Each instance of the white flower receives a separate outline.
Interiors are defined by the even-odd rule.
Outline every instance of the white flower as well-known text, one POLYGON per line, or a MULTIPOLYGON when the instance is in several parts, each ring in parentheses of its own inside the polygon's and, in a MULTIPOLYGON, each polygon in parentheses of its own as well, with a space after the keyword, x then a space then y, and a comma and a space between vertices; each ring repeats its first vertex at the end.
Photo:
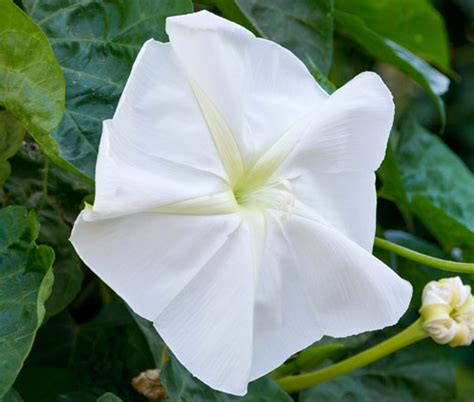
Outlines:
POLYGON ((383 158, 394 112, 391 94, 376 73, 363 73, 330 96, 319 87, 302 63, 290 52, 268 40, 255 38, 248 30, 205 11, 167 19, 166 27, 171 43, 146 42, 139 54, 113 119, 104 122, 96 172, 96 196, 93 208, 86 208, 77 219, 71 239, 80 257, 139 314, 152 322, 174 354, 190 372, 215 389, 242 396, 249 382, 276 368, 291 355, 326 335, 342 337, 395 324, 408 306, 412 287, 371 254, 375 229, 375 172, 383 158))
POLYGON ((471 293, 471 287, 463 284, 459 277, 454 277, 430 282, 425 286, 422 296, 422 306, 419 310, 423 320, 423 327, 428 334, 438 343, 443 344, 448 344, 453 347, 458 346, 470 345, 474 338, 474 299, 471 293))

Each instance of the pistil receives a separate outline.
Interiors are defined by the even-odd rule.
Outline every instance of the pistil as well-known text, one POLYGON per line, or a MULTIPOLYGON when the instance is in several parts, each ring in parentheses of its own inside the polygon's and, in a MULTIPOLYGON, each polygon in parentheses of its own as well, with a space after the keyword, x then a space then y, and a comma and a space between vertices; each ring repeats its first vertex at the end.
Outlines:
POLYGON ((244 208, 261 209, 269 209, 279 211, 281 214, 281 219, 286 219, 292 213, 295 203, 295 199, 291 184, 288 180, 281 180, 281 181, 260 187, 256 189, 248 191, 243 190, 244 187, 234 191, 235 198, 240 207, 244 208))

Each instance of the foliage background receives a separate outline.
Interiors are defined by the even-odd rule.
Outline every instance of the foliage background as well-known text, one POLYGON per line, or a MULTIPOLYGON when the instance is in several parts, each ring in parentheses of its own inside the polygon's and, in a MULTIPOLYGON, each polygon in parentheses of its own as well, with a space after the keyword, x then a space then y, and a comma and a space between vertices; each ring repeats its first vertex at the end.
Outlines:
MULTIPOLYGON (((0 0, 0 200, 3 208, 0 212, 0 401, 44 402, 137 401, 146 400, 129 385, 132 378, 144 370, 161 365, 162 342, 147 323, 130 312, 121 300, 81 263, 68 241, 70 229, 85 200, 92 201, 94 168, 102 120, 111 117, 141 43, 151 37, 166 42, 164 23, 166 16, 207 8, 293 50, 329 93, 363 70, 374 70, 381 74, 395 96, 397 116, 386 158, 379 172, 378 234, 392 241, 437 257, 474 261, 474 45, 474 3, 470 0, 255 0, 158 0, 15 0, 0 0)), ((474 397, 474 352, 472 348, 447 349, 428 340, 410 347, 369 366, 291 396, 280 390, 269 376, 254 382, 247 397, 237 398, 214 392, 193 378, 173 357, 163 366, 161 379, 170 401, 292 401, 472 401, 474 397)), ((337 345, 316 364, 323 365, 339 360, 371 345, 410 323, 416 317, 421 289, 427 281, 446 275, 375 249, 375 253, 415 285, 413 305, 397 328, 340 340, 324 339, 315 346, 337 345)), ((463 280, 474 285, 474 278, 464 274, 463 280)))

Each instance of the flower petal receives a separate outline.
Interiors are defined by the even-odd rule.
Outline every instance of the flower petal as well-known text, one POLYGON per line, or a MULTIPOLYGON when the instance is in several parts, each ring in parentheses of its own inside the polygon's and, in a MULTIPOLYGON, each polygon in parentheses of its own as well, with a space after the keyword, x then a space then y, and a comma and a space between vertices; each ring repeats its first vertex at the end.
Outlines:
POLYGON ((408 307, 412 292, 410 284, 399 277, 379 260, 333 229, 309 219, 293 215, 282 223, 277 217, 267 214, 267 233, 257 289, 254 319, 253 358, 250 379, 258 378, 277 367, 293 354, 317 341, 324 335, 343 337, 382 328, 396 323, 408 307))
POLYGON ((342 337, 383 328, 396 323, 407 309, 412 295, 412 287, 408 282, 400 278, 397 274, 375 257, 339 232, 330 227, 308 218, 294 215, 283 224, 297 260, 295 269, 303 280, 300 288, 306 291, 311 300, 311 305, 320 327, 325 335, 342 337))
POLYGON ((314 108, 327 98, 327 94, 320 88, 306 68, 291 52, 268 40, 255 38, 253 34, 242 27, 205 11, 197 13, 167 18, 166 29, 175 52, 191 80, 195 81, 201 90, 208 95, 229 125, 246 163, 250 164, 297 120, 299 116, 314 108))
POLYGON ((294 194, 297 199, 313 210, 328 223, 367 251, 371 252, 373 247, 376 225, 376 201, 375 174, 371 172, 351 172, 331 173, 308 171, 291 181, 294 194))
POLYGON ((113 119, 118 133, 144 152, 179 163, 189 165, 225 177, 215 146, 191 87, 170 44, 149 40, 143 46, 135 62, 113 119))
POLYGON ((82 260, 109 286, 130 305, 136 313, 153 321, 170 302, 202 268, 223 245, 229 236, 240 224, 240 218, 236 215, 191 216, 187 215, 163 215, 155 213, 141 213, 118 218, 89 221, 86 215, 91 212, 86 208, 77 219, 71 235, 71 241, 82 260))
POLYGON ((293 354, 317 341, 324 335, 343 337, 395 324, 407 308, 411 297, 411 286, 380 261, 332 228, 309 219, 294 215, 282 222, 274 214, 266 214, 266 239, 256 291, 256 300, 254 316, 253 357, 250 379, 258 378, 277 367, 293 354))
POLYGON ((250 380, 255 379, 271 371, 283 363, 287 358, 318 340, 323 336, 323 332, 318 321, 318 317, 312 309, 305 279, 297 268, 297 262, 293 251, 284 232, 281 222, 277 215, 266 213, 266 233, 264 250, 257 283, 255 300, 252 369, 250 375, 250 380))
POLYGON ((295 177, 307 171, 321 171, 335 173, 345 171, 356 171, 373 172, 378 168, 384 158, 387 142, 393 122, 394 112, 394 106, 391 93, 377 74, 366 72, 361 74, 333 93, 319 110, 314 112, 313 122, 305 129, 301 139, 280 169, 278 173, 280 177, 295 177))
POLYGON ((96 191, 92 218, 107 218, 140 212, 154 210, 161 206, 212 194, 218 193, 227 189, 228 185, 225 180, 211 173, 192 166, 171 161, 149 153, 138 147, 115 130, 116 122, 108 120, 104 122, 96 171, 96 191))
POLYGON ((107 211, 109 215, 132 212, 147 208, 222 191, 227 183, 227 178, 214 143, 188 80, 177 63, 171 45, 149 40, 142 48, 136 60, 112 121, 105 122, 100 146, 96 172, 97 190, 95 211, 107 211))
POLYGON ((244 395, 246 392, 251 361, 254 294, 252 256, 248 232, 242 227, 233 233, 202 269, 173 300, 154 321, 155 327, 180 362, 194 375, 214 389, 237 395, 244 395))

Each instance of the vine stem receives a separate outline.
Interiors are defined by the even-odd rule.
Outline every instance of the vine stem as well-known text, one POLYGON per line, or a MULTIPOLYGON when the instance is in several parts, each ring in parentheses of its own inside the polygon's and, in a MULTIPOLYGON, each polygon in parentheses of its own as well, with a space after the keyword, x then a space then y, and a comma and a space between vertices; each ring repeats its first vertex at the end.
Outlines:
POLYGON ((474 263, 469 263, 446 260, 426 255, 421 253, 399 245, 378 237, 375 237, 374 245, 379 248, 392 252, 405 258, 410 260, 442 270, 452 272, 474 274, 474 263))
POLYGON ((422 320, 420 318, 406 329, 390 338, 358 354, 340 362, 313 372, 289 376, 278 379, 277 382, 283 389, 289 392, 293 392, 318 384, 349 372, 353 370, 367 365, 409 345, 428 337, 428 334, 422 329, 422 320))

